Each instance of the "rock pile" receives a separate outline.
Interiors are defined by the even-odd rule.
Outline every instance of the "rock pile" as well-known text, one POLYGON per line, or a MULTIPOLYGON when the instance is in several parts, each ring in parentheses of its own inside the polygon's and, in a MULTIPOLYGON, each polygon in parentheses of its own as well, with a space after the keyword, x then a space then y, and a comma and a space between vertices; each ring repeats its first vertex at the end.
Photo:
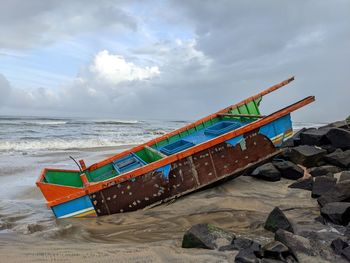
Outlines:
POLYGON ((292 223, 279 207, 275 207, 267 217, 264 226, 266 230, 274 233, 274 240, 262 246, 259 242, 242 237, 238 237, 234 234, 209 224, 200 224, 192 226, 183 237, 182 248, 197 248, 216 249, 220 251, 238 251, 234 262, 346 262, 350 262, 350 129, 350 119, 347 121, 337 122, 318 128, 303 129, 298 132, 290 139, 283 143, 284 150, 282 154, 270 162, 262 165, 253 170, 250 175, 255 178, 272 182, 278 181, 282 178, 295 181, 288 188, 296 188, 310 191, 311 198, 316 198, 320 208, 320 216, 315 220, 335 230, 332 235, 324 236, 320 233, 311 230, 307 232, 297 232, 298 226, 292 223))

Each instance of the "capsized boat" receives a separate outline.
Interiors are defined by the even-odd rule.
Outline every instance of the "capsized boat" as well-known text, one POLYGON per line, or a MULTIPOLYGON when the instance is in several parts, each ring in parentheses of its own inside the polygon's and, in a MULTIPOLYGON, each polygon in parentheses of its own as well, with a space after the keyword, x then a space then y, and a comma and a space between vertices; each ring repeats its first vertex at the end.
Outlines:
POLYGON ((264 96, 291 82, 294 76, 236 104, 232 105, 181 128, 98 162, 87 167, 84 161, 80 160, 80 170, 64 170, 47 168, 43 169, 36 183, 47 201, 47 205, 51 208, 56 218, 101 216, 110 214, 128 212, 160 204, 206 187, 212 184, 236 177, 262 162, 266 161, 279 153, 282 142, 291 137, 293 133, 290 113, 314 101, 314 97, 310 96, 278 111, 268 115, 261 115, 259 108, 260 102, 264 96))

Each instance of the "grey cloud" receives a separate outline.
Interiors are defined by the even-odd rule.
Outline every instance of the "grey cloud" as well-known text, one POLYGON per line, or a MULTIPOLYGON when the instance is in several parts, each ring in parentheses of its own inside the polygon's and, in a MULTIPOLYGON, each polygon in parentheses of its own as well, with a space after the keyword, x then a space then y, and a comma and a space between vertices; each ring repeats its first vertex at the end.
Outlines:
POLYGON ((0 43, 0 48, 8 49, 21 48, 29 48, 41 45, 56 42, 74 36, 98 31, 115 30, 123 30, 121 29, 133 30, 137 30, 137 21, 126 11, 122 9, 126 1, 100 0, 97 5, 95 1, 74 0, 76 1, 62 0, 63 1, 49 0, 44 1, 38 0, 25 1, 17 0, 2 1, 0 5, 0 30, 1 34, 0 43))
POLYGON ((210 72, 214 81, 210 82, 221 89, 208 87, 208 97, 223 94, 240 97, 244 94, 254 93, 253 87, 262 87, 291 75, 296 75, 296 82, 283 91, 271 96, 273 99, 267 98, 265 109, 270 111, 276 108, 272 105, 289 103, 311 93, 317 97, 317 102, 311 106, 296 113, 296 119, 302 119, 312 121, 329 121, 333 119, 346 117, 349 113, 348 100, 350 93, 347 82, 348 75, 347 70, 350 66, 350 54, 349 50, 350 40, 350 17, 348 13, 350 9, 350 2, 345 0, 331 1, 333 2, 315 0, 286 2, 273 0, 256 2, 243 1, 188 1, 184 2, 172 1, 173 6, 185 18, 185 22, 193 27, 196 34, 197 48, 213 61, 210 72))
POLYGON ((5 105, 10 94, 12 89, 9 82, 8 81, 5 77, 4 75, 0 74, 0 108, 5 105))
MULTIPOLYGON (((45 108, 62 115, 79 115, 133 118, 162 118, 195 119, 245 98, 292 75, 296 75, 296 80, 286 88, 267 97, 262 105, 265 112, 271 112, 311 94, 316 96, 317 102, 293 114, 295 120, 314 121, 329 121, 346 117, 349 113, 348 101, 350 96, 348 73, 350 66, 350 16, 346 13, 350 8, 350 1, 340 0, 330 2, 317 0, 287 2, 270 0, 261 2, 241 1, 174 1, 169 5, 164 5, 164 10, 159 10, 161 20, 184 24, 195 33, 194 42, 176 46, 175 39, 161 39, 150 44, 147 40, 142 46, 131 49, 126 60, 139 65, 159 66, 160 73, 158 77, 140 81, 129 81, 113 84, 102 81, 86 68, 79 73, 75 82, 54 93, 47 89, 26 91, 12 90, 11 101, 13 106, 21 104, 41 112, 45 108)), ((49 31, 43 27, 42 32, 57 32, 68 35, 73 34, 80 27, 76 26, 66 30, 62 28, 49 31)), ((123 26, 133 29, 133 20, 125 19, 123 26)), ((84 15, 89 17, 96 9, 91 5, 84 15)), ((42 13, 50 13, 53 7, 49 4, 42 13)), ((109 15, 102 10, 102 16, 114 17, 113 10, 109 15)), ((41 21, 42 16, 38 14, 37 18, 41 21)), ((57 20, 59 16, 51 19, 57 20)))

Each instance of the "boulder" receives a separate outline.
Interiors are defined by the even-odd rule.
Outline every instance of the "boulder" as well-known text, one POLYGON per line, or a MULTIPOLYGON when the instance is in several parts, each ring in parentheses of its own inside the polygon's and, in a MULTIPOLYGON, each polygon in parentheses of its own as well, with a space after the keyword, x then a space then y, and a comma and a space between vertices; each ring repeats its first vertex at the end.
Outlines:
POLYGON ((315 145, 319 146, 322 145, 329 144, 329 142, 326 136, 330 128, 321 128, 317 129, 313 128, 300 133, 300 144, 303 145, 315 145))
POLYGON ((264 180, 273 182, 275 181, 279 181, 281 178, 281 174, 275 167, 272 163, 266 163, 261 166, 257 167, 251 174, 251 176, 264 180))
POLYGON ((348 247, 349 245, 344 241, 340 238, 336 238, 338 239, 334 239, 331 244, 331 247, 335 253, 335 254, 340 255, 341 255, 342 252, 344 248, 348 247))
POLYGON ((281 146, 283 148, 288 147, 292 147, 299 146, 300 144, 300 134, 303 132, 307 131, 309 129, 303 128, 302 129, 296 132, 293 136, 293 137, 290 138, 283 142, 281 146))
POLYGON ((277 207, 275 207, 270 213, 265 222, 264 228, 272 232, 276 232, 279 229, 281 229, 294 233, 294 230, 292 224, 287 218, 281 210, 277 207))
POLYGON ((317 166, 323 163, 323 158, 327 153, 327 151, 323 149, 318 148, 314 146, 305 145, 301 145, 291 149, 284 154, 285 157, 289 160, 297 164, 299 164, 308 167, 312 167, 317 166))
POLYGON ((329 141, 333 147, 338 148, 340 148, 344 150, 350 149, 350 131, 340 128, 332 128, 327 132, 326 136, 329 141))
POLYGON ((350 238, 350 223, 349 223, 346 228, 344 232, 344 236, 346 236, 349 240, 350 238))
POLYGON ((265 258, 269 258, 283 260, 288 256, 290 255, 289 249, 285 245, 278 241, 273 241, 263 246, 262 251, 263 249, 263 257, 265 258))
POLYGON ((338 149, 332 153, 325 155, 324 158, 326 161, 327 162, 334 165, 345 168, 350 168, 350 150, 343 151, 340 149, 338 149))
POLYGON ((350 246, 347 247, 342 250, 342 254, 341 255, 349 261, 350 261, 350 246))
POLYGON ((259 263, 260 260, 258 258, 255 254, 253 250, 249 248, 247 248, 239 251, 235 258, 235 263, 259 263))
POLYGON ((280 260, 268 258, 265 258, 261 259, 260 263, 281 263, 290 262, 288 261, 280 260))
POLYGON ((320 146, 321 148, 327 151, 327 153, 332 153, 333 152, 338 148, 336 148, 330 144, 326 144, 328 145, 324 145, 320 146))
POLYGON ((350 180, 350 171, 344 171, 340 173, 340 176, 338 182, 341 182, 346 180, 350 180))
POLYGON ((252 240, 246 238, 238 237, 232 241, 232 245, 238 250, 244 249, 249 247, 253 248, 257 251, 260 251, 260 244, 252 240))
POLYGON ((308 170, 308 172, 314 177, 321 176, 329 174, 329 173, 334 174, 342 171, 342 169, 336 166, 332 165, 323 165, 325 166, 313 167, 308 170))
POLYGON ((294 256, 300 261, 301 258, 304 258, 303 254, 310 256, 315 256, 316 254, 313 249, 311 242, 306 238, 303 237, 281 229, 280 229, 275 232, 275 240, 276 240, 282 243, 289 248, 289 249, 294 256))
POLYGON ((235 262, 245 263, 248 262, 259 262, 259 258, 263 257, 262 256, 261 245, 258 243, 252 240, 240 237, 233 240, 232 245, 237 249, 239 249, 239 253, 237 255, 235 259, 235 262))
POLYGON ((347 181, 340 182, 333 187, 328 191, 318 198, 318 203, 322 206, 323 206, 327 203, 336 202, 350 202, 350 180, 345 180, 347 181))
POLYGON ((315 177, 314 180, 312 188, 312 192, 311 196, 314 198, 320 197, 320 196, 324 194, 332 188, 336 184, 337 180, 336 178, 328 176, 318 176, 320 177, 315 177))
POLYGON ((332 222, 332 223, 341 225, 346 226, 350 221, 350 203, 348 202, 331 202, 333 203, 328 203, 324 205, 321 209, 321 215, 326 219, 332 222))
POLYGON ((280 172, 282 177, 287 179, 296 180, 303 177, 304 173, 303 169, 298 166, 295 164, 289 161, 281 160, 276 160, 272 162, 274 163, 273 164, 280 172))
POLYGON ((295 188, 312 191, 313 179, 314 178, 310 177, 305 179, 302 178, 300 179, 288 186, 290 188, 295 188))
POLYGON ((315 221, 320 223, 324 225, 326 225, 327 221, 324 219, 325 218, 320 215, 315 218, 314 219, 315 221))
POLYGON ((244 249, 249 248, 253 249, 257 255, 259 254, 261 249, 261 245, 258 243, 252 240, 246 238, 238 237, 234 239, 230 245, 226 245, 219 248, 218 250, 221 251, 225 251, 240 250, 244 249))
POLYGON ((222 246, 229 245, 235 237, 235 235, 213 225, 209 224, 196 224, 191 227, 184 235, 182 243, 182 248, 195 248, 216 249, 222 246))

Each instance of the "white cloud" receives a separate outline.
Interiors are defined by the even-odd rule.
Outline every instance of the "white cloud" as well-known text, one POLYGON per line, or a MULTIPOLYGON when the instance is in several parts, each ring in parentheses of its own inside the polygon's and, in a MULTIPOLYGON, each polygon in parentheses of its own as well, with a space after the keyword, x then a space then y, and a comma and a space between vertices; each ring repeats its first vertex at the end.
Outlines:
POLYGON ((96 55, 93 63, 90 67, 90 71, 98 78, 111 84, 118 84, 122 82, 128 81, 143 80, 150 79, 160 74, 158 66, 150 66, 142 67, 138 66, 131 62, 126 61, 123 56, 110 54, 107 50, 103 50, 96 55))

